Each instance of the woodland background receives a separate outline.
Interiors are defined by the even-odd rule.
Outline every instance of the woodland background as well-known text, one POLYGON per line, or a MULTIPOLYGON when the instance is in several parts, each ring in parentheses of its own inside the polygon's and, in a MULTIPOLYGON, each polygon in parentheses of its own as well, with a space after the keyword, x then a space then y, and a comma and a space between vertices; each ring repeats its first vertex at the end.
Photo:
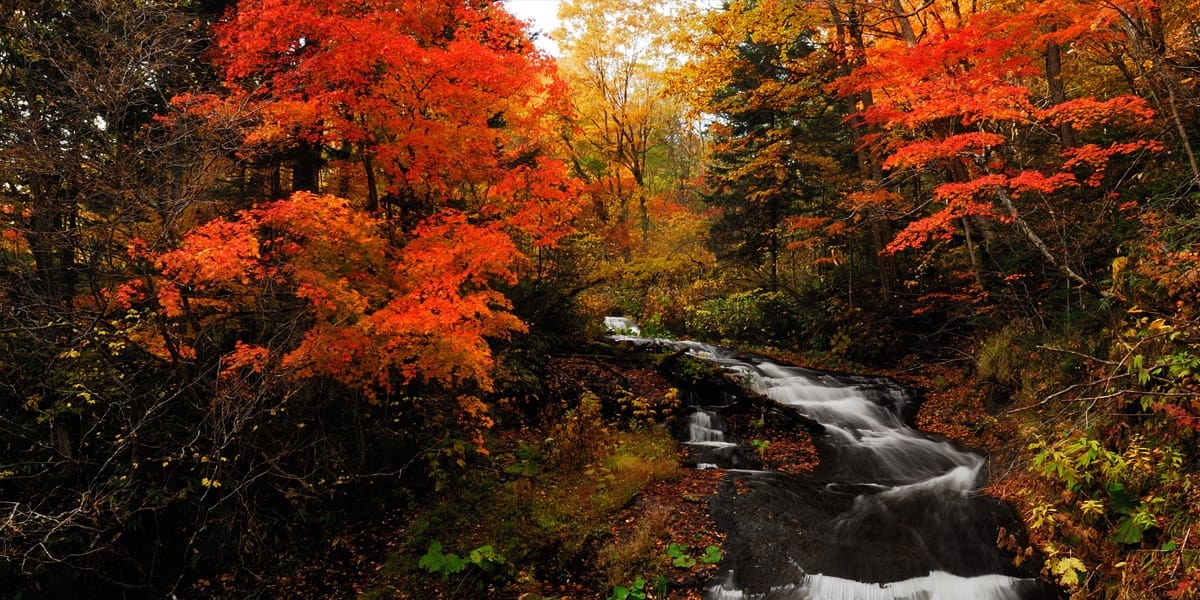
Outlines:
POLYGON ((548 373, 554 358, 589 352, 604 314, 629 315, 652 333, 731 343, 835 368, 939 373, 928 386, 990 409, 957 424, 965 440, 999 437, 991 490, 1019 506, 1031 535, 1018 551, 1044 563, 1047 577, 1078 597, 1193 598, 1200 580, 1196 543, 1200 261, 1200 12, 1187 0, 1002 1, 914 0, 737 0, 715 6, 633 0, 567 0, 555 59, 536 50, 527 27, 490 0, 241 0, 2 0, 0 31, 0 581, 13 597, 59 597, 87 588, 109 597, 274 595, 356 523, 403 521, 381 569, 353 584, 366 595, 461 594, 475 586, 500 595, 581 585, 585 595, 643 593, 656 568, 651 527, 641 555, 614 555, 604 522, 650 482, 678 478, 674 446, 658 424, 680 394, 671 385, 592 390, 548 373), (496 498, 512 499, 511 512, 468 531, 456 526, 498 506, 496 498))

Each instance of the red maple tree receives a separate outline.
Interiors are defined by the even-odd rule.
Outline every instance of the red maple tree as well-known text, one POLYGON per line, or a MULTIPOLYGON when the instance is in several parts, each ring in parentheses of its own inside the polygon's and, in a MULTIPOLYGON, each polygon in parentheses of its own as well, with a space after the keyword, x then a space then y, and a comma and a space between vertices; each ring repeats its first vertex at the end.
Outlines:
POLYGON ((1045 98, 1041 90, 1059 74, 1046 70, 1044 53, 1050 45, 1068 42, 1095 15, 1083 10, 1055 12, 1058 28, 1039 26, 1039 17, 1050 8, 1043 2, 1015 12, 998 6, 967 15, 930 2, 922 8, 919 21, 925 27, 902 41, 881 41, 867 50, 863 63, 833 85, 840 94, 854 98, 869 93, 874 101, 856 116, 869 133, 862 139, 884 157, 883 167, 894 175, 903 171, 934 180, 930 195, 909 208, 914 215, 888 246, 889 253, 922 246, 929 240, 965 231, 969 244, 971 220, 985 220, 1014 227, 1049 262, 1078 284, 1091 286, 1025 218, 1025 205, 1058 206, 1059 214, 1070 214, 1069 206, 1082 200, 1107 198, 1104 188, 1113 160, 1160 148, 1159 142, 1135 135, 1148 125, 1154 113, 1143 99, 1129 95, 1114 97, 1045 98), (1136 132, 1130 136, 1107 136, 1105 128, 1136 132))
POLYGON ((542 153, 567 105, 550 59, 534 49, 522 25, 496 2, 247 0, 216 26, 216 51, 227 91, 223 94, 179 97, 175 102, 194 118, 222 119, 242 126, 241 158, 252 162, 263 156, 291 157, 293 192, 186 231, 176 248, 150 256, 160 275, 146 287, 154 290, 164 320, 162 342, 147 343, 165 358, 176 361, 218 359, 223 378, 253 373, 298 380, 331 379, 371 397, 416 383, 457 399, 463 416, 479 425, 488 422, 477 396, 491 388, 489 341, 524 329, 498 286, 512 285, 528 252, 557 243, 570 232, 579 190, 563 163, 542 153), (318 193, 323 181, 339 180, 338 196, 318 193))

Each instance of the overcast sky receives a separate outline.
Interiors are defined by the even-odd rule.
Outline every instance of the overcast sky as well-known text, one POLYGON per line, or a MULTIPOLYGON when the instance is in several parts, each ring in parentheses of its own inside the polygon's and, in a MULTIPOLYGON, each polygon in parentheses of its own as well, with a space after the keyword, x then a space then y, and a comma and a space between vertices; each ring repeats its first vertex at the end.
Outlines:
POLYGON ((533 30, 543 32, 537 41, 538 47, 552 54, 557 54, 557 48, 548 38, 548 33, 554 30, 558 24, 557 13, 560 0, 505 0, 504 3, 510 12, 519 18, 533 23, 533 30))

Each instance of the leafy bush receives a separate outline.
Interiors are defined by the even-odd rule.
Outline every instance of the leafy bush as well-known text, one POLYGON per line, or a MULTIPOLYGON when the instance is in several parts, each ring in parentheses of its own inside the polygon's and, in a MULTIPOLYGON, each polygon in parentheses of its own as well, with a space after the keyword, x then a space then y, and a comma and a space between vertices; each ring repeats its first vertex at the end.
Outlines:
POLYGON ((464 559, 452 553, 444 553, 441 542, 433 541, 427 553, 420 558, 418 565, 429 573, 441 575, 444 581, 449 581, 451 576, 466 571, 462 579, 455 587, 456 591, 469 581, 473 581, 476 590, 480 590, 492 584, 499 583, 511 578, 514 572, 513 565, 508 561, 490 545, 484 545, 471 550, 464 559))
POLYGON ((556 467, 564 471, 579 471, 605 453, 608 449, 607 429, 601 417, 601 405, 600 398, 591 392, 585 392, 581 397, 577 407, 567 410, 561 421, 552 428, 549 440, 549 457, 556 467))
MULTIPOLYGON (((1132 310, 1113 338, 1110 357, 1091 357, 1077 349, 1061 352, 1077 363, 1082 360, 1089 378, 1045 395, 1035 406, 1043 413, 1027 424, 1030 480, 1023 482, 1020 500, 1032 543, 1024 556, 1044 555, 1044 574, 1077 596, 1193 598, 1200 583, 1198 555, 1185 549, 1200 514, 1194 495, 1200 481, 1195 474, 1200 455, 1196 450, 1200 410, 1192 377, 1200 362, 1193 358, 1196 326, 1189 318, 1153 318, 1132 310)), ((1039 371, 1062 374, 1063 370, 1050 364, 1039 371)), ((1026 366, 1019 377, 1027 381, 1034 367, 1026 366)))
POLYGON ((689 332, 696 332, 719 340, 769 342, 788 338, 792 328, 791 315, 793 311, 782 292, 771 292, 755 289, 709 299, 685 308, 685 323, 689 332))

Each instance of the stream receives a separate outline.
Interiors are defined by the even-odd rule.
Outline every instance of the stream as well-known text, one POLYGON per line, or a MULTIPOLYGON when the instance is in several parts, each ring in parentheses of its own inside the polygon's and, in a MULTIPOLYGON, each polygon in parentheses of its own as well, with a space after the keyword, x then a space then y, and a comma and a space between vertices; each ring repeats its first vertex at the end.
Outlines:
POLYGON ((769 599, 774 600, 1029 600, 1057 597, 1031 566, 1015 568, 1012 554, 996 546, 1001 529, 1019 534, 1021 522, 1011 506, 980 493, 986 461, 981 455, 959 449, 947 440, 917 430, 906 423, 916 408, 916 393, 887 378, 837 375, 786 365, 700 343, 643 338, 619 334, 612 337, 618 341, 665 346, 717 364, 736 375, 743 388, 767 398, 811 425, 821 464, 809 477, 758 468, 751 451, 727 430, 718 406, 693 406, 683 418, 680 437, 693 449, 697 468, 724 468, 727 472, 719 492, 710 502, 713 519, 727 536, 718 579, 705 593, 709 600, 769 599))

